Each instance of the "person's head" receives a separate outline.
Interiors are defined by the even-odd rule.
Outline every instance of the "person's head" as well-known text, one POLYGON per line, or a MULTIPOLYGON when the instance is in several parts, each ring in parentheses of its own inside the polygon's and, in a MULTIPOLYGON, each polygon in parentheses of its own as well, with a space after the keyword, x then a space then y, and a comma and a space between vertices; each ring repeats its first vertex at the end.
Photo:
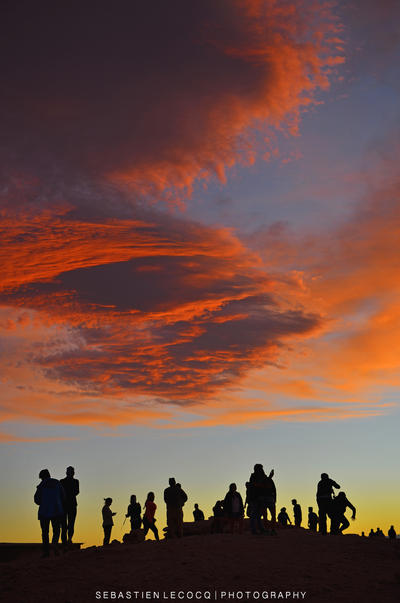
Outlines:
POLYGON ((258 472, 263 471, 263 465, 258 463, 254 465, 254 472, 258 472))
POLYGON ((136 495, 132 494, 130 498, 131 505, 132 504, 136 503, 136 495))
POLYGON ((236 483, 231 483, 229 487, 229 491, 233 493, 234 492, 236 492, 237 488, 236 483))
POLYGON ((106 506, 110 506, 112 503, 112 498, 108 497, 104 499, 105 503, 106 506))
POLYGON ((195 502, 194 507, 197 511, 198 508, 198 504, 196 503, 195 502))
POLYGON ((292 501, 291 501, 293 505, 297 504, 297 500, 296 499, 292 499, 292 501))
POLYGON ((66 468, 66 473, 67 477, 73 477, 75 473, 74 467, 70 466, 66 468))
POLYGON ((329 479, 329 477, 327 473, 322 473, 321 475, 321 479, 325 481, 325 480, 329 479))
POLYGON ((171 477, 170 479, 169 477, 169 484, 170 486, 174 486, 176 485, 176 481, 175 478, 171 477))
POLYGON ((42 469, 39 473, 39 479, 41 479, 43 481, 50 478, 50 473, 48 469, 42 469))
POLYGON ((149 492, 147 496, 147 500, 152 501, 150 502, 154 502, 155 495, 154 492, 149 492))
POLYGON ((336 497, 337 499, 341 499, 346 497, 345 492, 342 491, 338 493, 336 497))
POLYGON ((313 507, 308 507, 308 510, 310 513, 313 512, 313 507))
POLYGON ((281 510, 281 512, 286 512, 286 507, 282 507, 281 510))
POLYGON ((180 483, 176 483, 176 487, 179 488, 181 488, 181 484, 180 483))

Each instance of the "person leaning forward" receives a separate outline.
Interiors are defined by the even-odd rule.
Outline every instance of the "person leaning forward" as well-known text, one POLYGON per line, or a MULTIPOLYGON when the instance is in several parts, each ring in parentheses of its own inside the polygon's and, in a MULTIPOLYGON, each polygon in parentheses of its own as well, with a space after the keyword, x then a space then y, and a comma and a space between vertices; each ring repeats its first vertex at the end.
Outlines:
POLYGON ((321 480, 318 482, 316 498, 318 506, 319 524, 319 531, 322 535, 327 533, 327 516, 330 512, 333 498, 333 488, 340 489, 340 486, 335 481, 331 479, 327 473, 321 473, 321 480))
POLYGON ((167 527, 168 529, 167 533, 169 538, 179 537, 183 537, 183 507, 188 497, 179 484, 177 484, 175 478, 169 478, 169 486, 164 491, 164 499, 167 509, 167 527))

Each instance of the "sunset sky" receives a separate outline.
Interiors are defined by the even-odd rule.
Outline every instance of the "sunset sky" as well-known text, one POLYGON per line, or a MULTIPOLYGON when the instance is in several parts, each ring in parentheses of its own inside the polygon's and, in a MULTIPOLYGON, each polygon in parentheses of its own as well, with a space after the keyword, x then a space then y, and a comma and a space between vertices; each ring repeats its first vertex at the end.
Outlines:
POLYGON ((397 0, 174 0, 71 2, 8 0, 1 4, 0 220, 0 385, 2 481, 6 493, 0 504, 3 527, 0 541, 34 541, 41 538, 33 495, 42 467, 61 479, 72 464, 81 483, 75 539, 96 545, 102 538, 100 510, 105 496, 111 496, 118 514, 113 536, 121 538, 123 515, 133 492, 143 504, 148 490, 155 491, 160 527, 166 517, 161 493, 173 475, 189 495, 184 517, 190 521, 195 501, 207 514, 235 480, 241 493, 255 463, 275 469, 279 509, 296 497, 304 509, 315 504, 315 488, 321 472, 327 472, 339 483, 359 512, 351 531, 400 528, 400 486, 398 482, 400 361, 400 138, 400 6, 397 0))

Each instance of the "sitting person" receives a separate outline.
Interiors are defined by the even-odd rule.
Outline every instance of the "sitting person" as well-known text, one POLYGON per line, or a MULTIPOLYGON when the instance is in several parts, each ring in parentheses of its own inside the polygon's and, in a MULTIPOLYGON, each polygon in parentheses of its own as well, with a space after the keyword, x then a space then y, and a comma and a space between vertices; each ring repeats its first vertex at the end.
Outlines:
POLYGON ((142 523, 141 514, 141 506, 139 502, 137 502, 135 495, 131 495, 126 515, 126 518, 130 517, 131 528, 131 532, 137 529, 140 529, 142 523))
POLYGON ((205 520, 204 519, 204 514, 202 510, 200 510, 197 503, 195 503, 194 508, 193 514, 195 523, 196 522, 205 520))
POLYGON ((278 515, 277 519, 280 524, 285 527, 292 523, 289 516, 286 511, 286 507, 282 507, 278 515))

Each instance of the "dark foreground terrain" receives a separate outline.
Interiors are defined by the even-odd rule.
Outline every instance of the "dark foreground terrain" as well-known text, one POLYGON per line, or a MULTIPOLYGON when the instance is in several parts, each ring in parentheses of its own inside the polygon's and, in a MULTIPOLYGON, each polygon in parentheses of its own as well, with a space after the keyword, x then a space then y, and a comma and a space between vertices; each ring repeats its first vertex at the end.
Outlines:
POLYGON ((10 603, 83 603, 100 600, 116 601, 135 600, 186 600, 253 601, 257 600, 370 603, 394 603, 400 601, 400 544, 383 540, 370 540, 352 535, 340 537, 322 536, 300 529, 280 530, 277 537, 225 534, 191 536, 178 540, 156 542, 152 541, 132 545, 112 544, 107 549, 94 547, 46 559, 31 557, 1 564, 0 600, 10 603))

